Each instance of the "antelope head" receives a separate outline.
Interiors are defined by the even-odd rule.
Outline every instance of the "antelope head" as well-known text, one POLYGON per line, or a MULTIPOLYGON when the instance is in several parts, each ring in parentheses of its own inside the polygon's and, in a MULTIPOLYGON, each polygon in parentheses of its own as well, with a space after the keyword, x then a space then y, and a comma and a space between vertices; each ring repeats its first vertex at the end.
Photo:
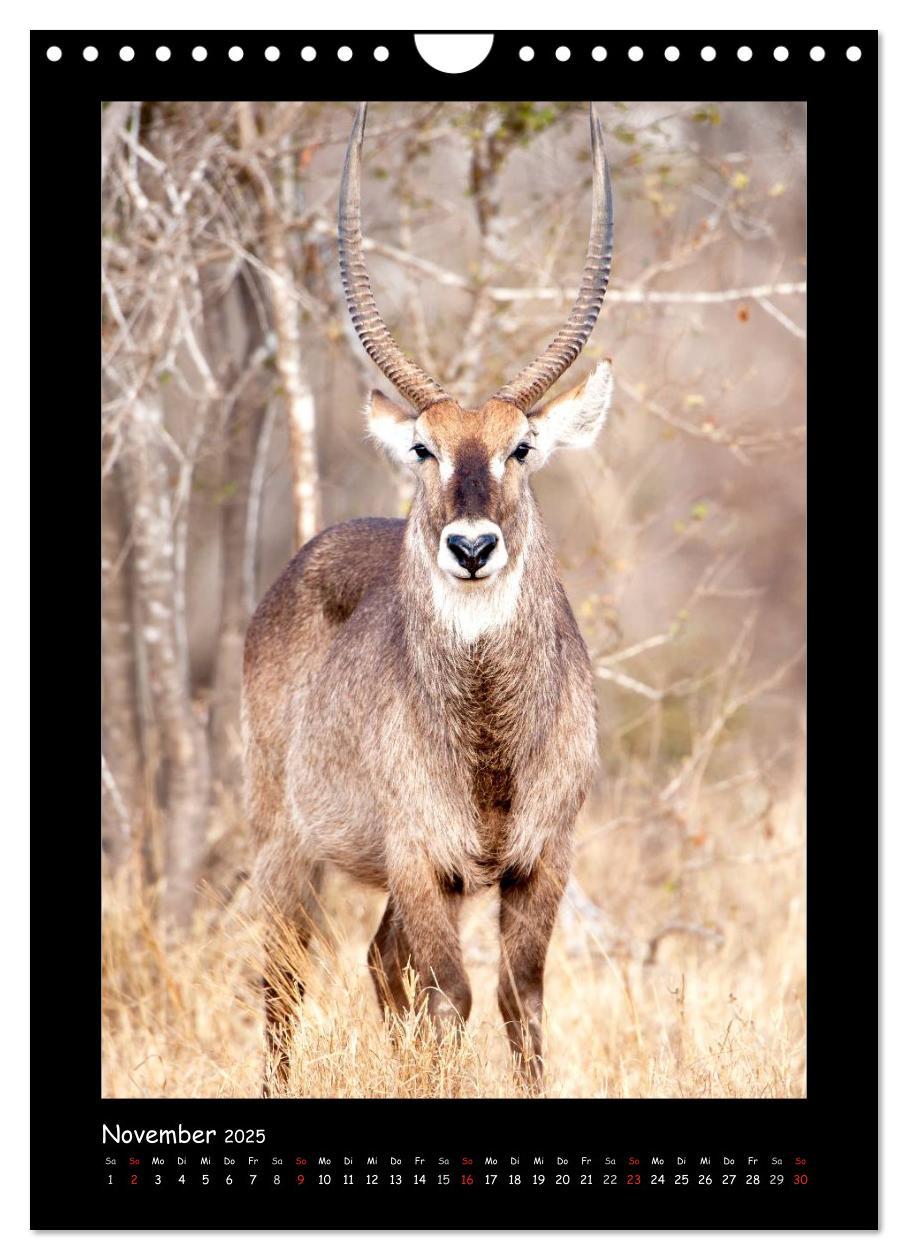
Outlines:
POLYGON ((450 593, 487 591, 507 572, 519 580, 532 539, 534 514, 529 478, 558 447, 590 447, 600 430, 612 398, 611 364, 604 360, 580 385, 543 404, 540 400, 576 359, 592 332, 607 289, 612 253, 612 196, 601 126, 591 102, 590 117, 593 168, 593 209, 587 256, 578 296, 564 325, 543 353, 478 409, 465 408, 399 349, 378 311, 364 259, 360 203, 362 148, 368 103, 360 103, 347 151, 340 196, 339 243, 341 274, 349 311, 364 348, 406 402, 403 406, 375 390, 367 405, 368 430, 396 462, 411 467, 418 481, 410 521, 433 566, 433 582, 450 593))

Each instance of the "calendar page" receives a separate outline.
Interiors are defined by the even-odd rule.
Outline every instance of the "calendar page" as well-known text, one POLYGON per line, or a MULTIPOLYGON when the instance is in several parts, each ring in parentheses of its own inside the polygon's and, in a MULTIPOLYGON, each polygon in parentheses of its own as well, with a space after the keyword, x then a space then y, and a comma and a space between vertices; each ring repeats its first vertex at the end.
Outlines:
POLYGON ((430 37, 401 32, 33 32, 33 198, 44 222, 33 252, 41 337, 66 348, 67 372, 33 366, 55 447, 48 488, 74 584, 102 596, 67 613, 86 634, 67 709, 67 824, 35 839, 33 1224, 34 1228, 876 1228, 876 859, 871 784, 875 696, 843 662, 874 656, 852 603, 871 565, 875 468, 876 32, 526 32, 430 37), (65 1088, 66 1128, 52 1181, 38 1124, 49 1079, 65 1088))

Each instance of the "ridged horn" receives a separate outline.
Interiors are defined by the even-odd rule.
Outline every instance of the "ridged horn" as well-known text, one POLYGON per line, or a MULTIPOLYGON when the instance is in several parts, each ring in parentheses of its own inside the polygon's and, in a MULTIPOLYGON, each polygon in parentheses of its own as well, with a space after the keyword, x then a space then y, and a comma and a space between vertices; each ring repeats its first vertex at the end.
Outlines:
POLYGON ((362 150, 368 102, 360 102, 347 148, 340 193, 338 228, 340 271, 349 312, 358 335, 365 349, 381 371, 402 395, 420 412, 434 403, 447 399, 449 395, 426 373, 405 356, 391 335, 377 308, 364 258, 361 229, 361 184, 362 150))
POLYGON ((593 164, 593 207, 587 257, 578 295, 571 313, 562 328, 546 349, 505 387, 496 393, 495 397, 512 402, 526 413, 565 372, 579 355, 592 332, 605 297, 611 266, 613 242, 613 211, 611 183, 601 124, 592 102, 590 102, 591 147, 593 164))

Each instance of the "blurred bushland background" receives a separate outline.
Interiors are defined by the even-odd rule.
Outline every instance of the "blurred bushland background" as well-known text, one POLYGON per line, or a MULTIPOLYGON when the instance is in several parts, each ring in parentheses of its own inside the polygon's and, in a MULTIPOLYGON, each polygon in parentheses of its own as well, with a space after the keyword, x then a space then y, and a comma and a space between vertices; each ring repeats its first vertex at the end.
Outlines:
MULTIPOLYGON (((575 869, 546 972, 551 1094, 642 1096, 799 1096, 805 1091, 804 738, 805 109, 801 103, 600 102, 615 192, 615 258, 609 295, 589 347, 561 385, 573 384, 605 354, 614 360, 617 397, 597 450, 555 458, 535 486, 599 680, 601 775, 577 828, 575 869)), ((353 102, 107 102, 102 112, 102 421, 104 1092, 110 1095, 256 1095, 261 1067, 256 925, 245 904, 251 857, 242 811, 238 709, 244 628, 258 600, 302 542, 319 528, 353 516, 405 514, 411 489, 364 438, 361 408, 368 388, 383 384, 351 329, 339 284, 335 229, 337 193, 353 102)), ((545 345, 572 304, 586 248, 591 180, 585 102, 419 103, 372 104, 365 144, 364 237, 378 303, 404 350, 468 404, 481 401, 545 345)), ((366 969, 366 948, 382 910, 377 896, 336 878, 327 891, 325 925, 313 952, 290 1089, 305 1094, 515 1094, 494 1003, 495 919, 490 895, 468 908, 463 927, 476 1002, 467 1037, 437 1057, 414 1019, 395 1050, 382 1029, 366 969)))

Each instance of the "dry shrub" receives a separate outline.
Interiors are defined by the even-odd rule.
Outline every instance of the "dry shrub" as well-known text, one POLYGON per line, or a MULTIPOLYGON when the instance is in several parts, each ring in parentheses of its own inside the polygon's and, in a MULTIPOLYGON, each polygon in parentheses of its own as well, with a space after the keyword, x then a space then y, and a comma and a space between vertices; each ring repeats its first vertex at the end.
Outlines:
MULTIPOLYGON (((669 819, 652 816, 647 827, 596 806, 585 812, 578 829, 576 866, 584 887, 602 901, 617 929, 606 942, 599 928, 562 916, 552 942, 546 976, 548 1095, 578 1097, 800 1097, 805 1089, 805 941, 803 801, 794 793, 746 826, 734 822, 731 807, 713 809, 708 831, 689 836, 669 819)), ((104 1096, 245 1097, 261 1093, 263 1043, 258 974, 261 926, 251 917, 244 886, 227 901, 211 896, 188 932, 167 940, 156 923, 152 896, 125 876, 105 886, 103 970, 104 1096)), ((465 905, 462 932, 474 996, 473 1013, 462 1035, 438 1043, 419 1011, 389 1027, 380 1017, 366 961, 368 945, 383 910, 381 897, 338 876, 329 882, 324 899, 325 923, 302 966, 307 987, 292 1047, 288 1094, 311 1097, 514 1097, 526 1092, 513 1073, 496 1003, 497 953, 495 899, 491 892, 465 905)), ((622 783, 611 794, 627 808, 630 789, 622 783)))

